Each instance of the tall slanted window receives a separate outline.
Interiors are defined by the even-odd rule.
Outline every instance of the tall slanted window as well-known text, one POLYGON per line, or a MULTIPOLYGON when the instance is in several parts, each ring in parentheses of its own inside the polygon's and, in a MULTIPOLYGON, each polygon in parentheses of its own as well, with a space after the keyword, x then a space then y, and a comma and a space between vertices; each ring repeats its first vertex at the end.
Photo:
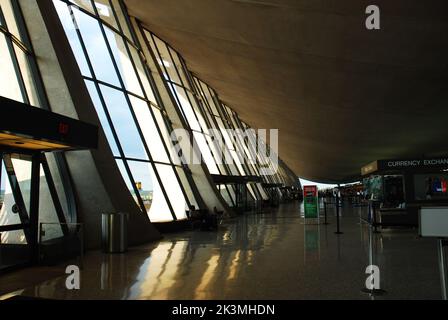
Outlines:
POLYGON ((198 206, 187 177, 188 173, 181 163, 177 154, 173 151, 171 137, 171 123, 153 83, 148 67, 142 58, 143 54, 136 39, 122 2, 118 0, 53 0, 59 16, 104 130, 116 161, 131 193, 143 212, 147 212, 151 222, 165 222, 186 219, 186 210, 192 205, 198 206))

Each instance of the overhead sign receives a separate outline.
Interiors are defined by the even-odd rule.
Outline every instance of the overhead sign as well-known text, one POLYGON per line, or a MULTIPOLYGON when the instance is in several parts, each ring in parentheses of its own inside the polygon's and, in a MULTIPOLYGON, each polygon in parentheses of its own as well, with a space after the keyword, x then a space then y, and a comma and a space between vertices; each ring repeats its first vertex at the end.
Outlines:
POLYGON ((304 214, 305 218, 317 218, 319 217, 318 198, 318 190, 317 186, 313 185, 309 186, 305 186, 303 187, 304 197, 304 214))
POLYGON ((39 150, 70 149, 96 149, 98 146, 98 127, 94 125, 39 108, 33 107, 23 103, 0 96, 0 108, 2 112, 0 119, 0 144, 8 147, 19 148, 30 148, 39 150))
POLYGON ((371 163, 361 168, 361 174, 366 175, 378 171, 385 170, 406 170, 430 168, 448 168, 448 157, 441 158, 414 159, 390 160, 378 160, 371 163))
POLYGON ((361 168, 361 173, 363 176, 374 172, 378 170, 378 162, 376 161, 373 162, 361 168))

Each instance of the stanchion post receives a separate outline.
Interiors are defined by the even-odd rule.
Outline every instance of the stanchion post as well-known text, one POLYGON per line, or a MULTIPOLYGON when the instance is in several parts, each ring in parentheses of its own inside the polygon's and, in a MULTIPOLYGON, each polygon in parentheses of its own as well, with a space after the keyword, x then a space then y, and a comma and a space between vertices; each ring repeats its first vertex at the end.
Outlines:
MULTIPOLYGON (((369 227, 369 265, 371 266, 376 265, 375 253, 378 251, 374 248, 374 243, 376 243, 375 239, 374 238, 372 228, 369 227)), ((371 297, 384 295, 388 292, 387 291, 380 288, 376 289, 377 288, 371 288, 365 287, 361 289, 361 292, 369 294, 371 297)))
POLYGON ((441 284, 442 298, 443 300, 447 300, 447 295, 446 274, 446 264, 444 250, 444 241, 442 238, 438 239, 438 252, 439 262, 440 280, 441 284))
POLYGON ((338 187, 336 194, 336 206, 337 230, 335 233, 336 234, 342 234, 344 233, 340 231, 340 221, 339 204, 339 184, 338 187))
POLYGON ((327 204, 325 198, 323 202, 324 204, 324 225, 327 225, 328 224, 327 219, 327 204))
POLYGON ((377 229, 377 214, 375 204, 376 203, 372 202, 372 209, 373 221, 373 225, 374 229, 373 232, 376 233, 380 233, 377 229))

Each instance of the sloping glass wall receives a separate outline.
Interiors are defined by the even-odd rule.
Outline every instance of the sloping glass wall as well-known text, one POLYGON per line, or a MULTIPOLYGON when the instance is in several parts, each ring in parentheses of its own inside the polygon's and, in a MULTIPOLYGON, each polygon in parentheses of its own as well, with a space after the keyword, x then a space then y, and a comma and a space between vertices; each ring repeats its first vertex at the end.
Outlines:
POLYGON ((193 205, 197 207, 197 202, 187 175, 189 174, 172 147, 171 133, 172 129, 169 119, 153 83, 148 67, 132 30, 122 2, 115 0, 80 0, 76 1, 54 0, 55 6, 73 51, 115 158, 130 191, 143 211, 148 213, 151 222, 162 222, 185 219, 187 210, 193 205))
MULTIPOLYGON (((167 86, 167 90, 185 123, 191 137, 210 173, 219 176, 262 176, 263 182, 247 184, 247 194, 250 200, 265 200, 269 197, 264 185, 285 183, 273 162, 259 153, 255 146, 259 135, 253 130, 243 137, 233 135, 230 130, 246 131, 251 128, 242 121, 234 111, 220 100, 218 95, 212 88, 189 71, 181 55, 160 38, 139 25, 140 30, 133 30, 122 0, 53 0, 59 16, 117 163, 132 195, 142 210, 147 212, 151 221, 158 222, 186 219, 186 211, 192 206, 198 207, 198 193, 187 164, 182 161, 175 148, 176 138, 172 137, 173 127, 151 74, 147 60, 155 57, 157 68, 167 86), (147 58, 141 49, 142 44, 153 54, 147 58), (135 31, 144 34, 144 43, 139 43, 135 31), (262 168, 269 168, 273 173, 264 174, 262 168)), ((238 191, 236 185, 231 183, 216 186, 229 206, 235 206, 238 191)))
MULTIPOLYGON (((147 43, 155 57, 165 80, 170 88, 170 92, 177 104, 202 154, 203 159, 211 174, 239 176, 261 176, 265 184, 280 184, 284 182, 269 157, 259 154, 257 149, 258 137, 256 131, 246 132, 251 128, 242 122, 234 111, 220 100, 216 92, 212 88, 189 71, 183 58, 171 47, 167 43, 145 28, 141 27, 147 43), (260 168, 270 169, 271 174, 262 174, 260 168), (233 134, 238 130, 246 133, 241 135, 233 134)), ((268 196, 261 183, 247 184, 247 189, 252 200, 266 200, 268 196)), ((224 198, 231 206, 235 205, 236 185, 217 185, 224 198)), ((266 150, 270 152, 269 147, 262 141, 266 150)))

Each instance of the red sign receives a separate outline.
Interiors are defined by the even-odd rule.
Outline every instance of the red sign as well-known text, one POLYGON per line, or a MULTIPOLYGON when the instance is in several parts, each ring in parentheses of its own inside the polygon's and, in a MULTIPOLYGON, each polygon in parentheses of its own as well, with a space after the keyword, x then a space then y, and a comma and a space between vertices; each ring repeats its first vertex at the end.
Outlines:
POLYGON ((317 186, 313 185, 311 186, 304 186, 303 188, 304 192, 304 196, 307 197, 317 197, 318 190, 317 186))
POLYGON ((59 133, 64 135, 68 134, 69 130, 69 125, 65 123, 61 123, 63 122, 59 123, 58 133, 59 131, 59 133))

